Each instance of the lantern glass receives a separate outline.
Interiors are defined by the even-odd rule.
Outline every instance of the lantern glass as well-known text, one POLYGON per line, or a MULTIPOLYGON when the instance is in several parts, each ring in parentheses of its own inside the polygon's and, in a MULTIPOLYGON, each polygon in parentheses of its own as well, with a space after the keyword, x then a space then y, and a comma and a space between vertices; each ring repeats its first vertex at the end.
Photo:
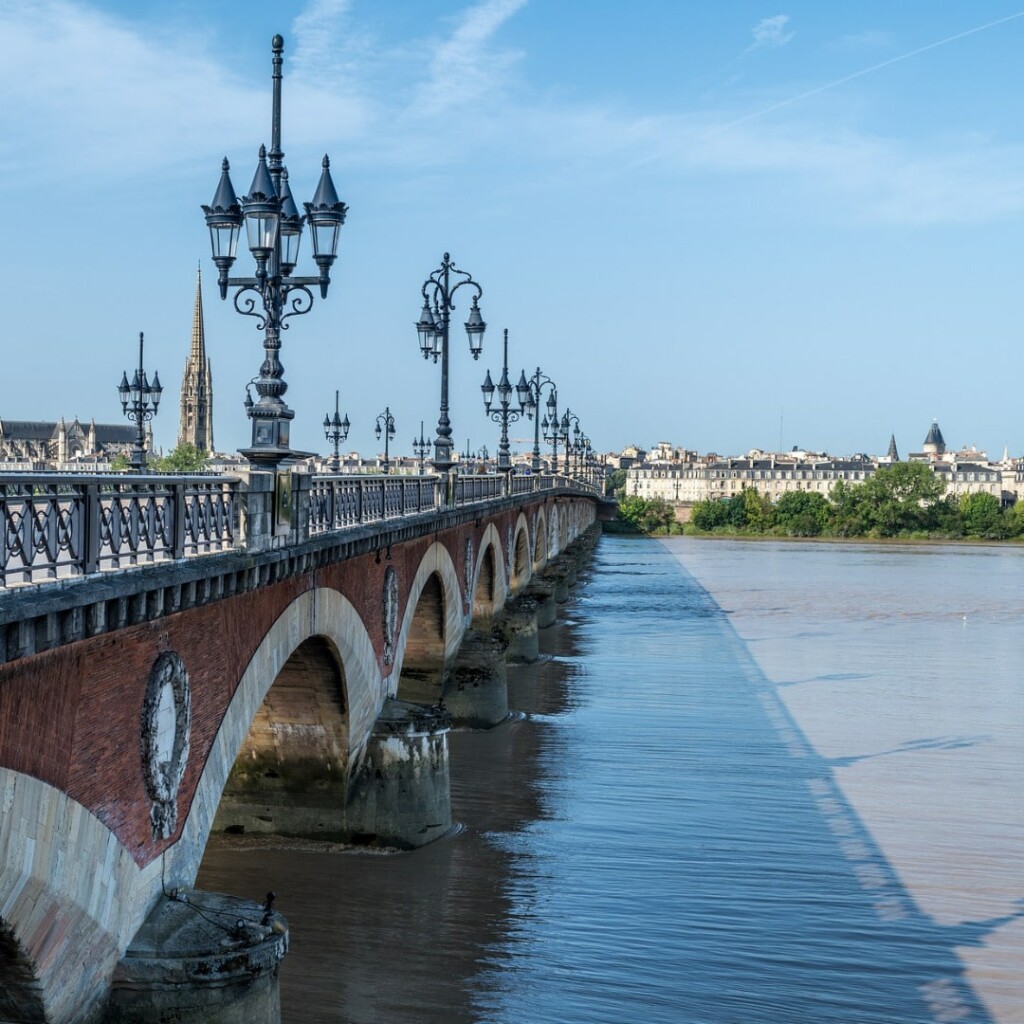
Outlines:
POLYGON ((277 239, 279 223, 278 211, 264 204, 254 204, 257 208, 246 211, 246 223, 249 249, 255 254, 262 253, 268 254, 274 249, 277 239))
POLYGON ((314 257, 327 257, 332 259, 336 256, 336 252, 342 219, 330 213, 311 214, 309 218, 312 234, 314 257))

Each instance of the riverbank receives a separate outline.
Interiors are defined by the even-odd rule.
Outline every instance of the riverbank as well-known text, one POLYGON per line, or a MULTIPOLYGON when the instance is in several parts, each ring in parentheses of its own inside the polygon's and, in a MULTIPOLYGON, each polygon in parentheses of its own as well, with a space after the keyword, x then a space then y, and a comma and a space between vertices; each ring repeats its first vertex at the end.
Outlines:
POLYGON ((683 537, 701 540, 735 541, 756 543, 777 542, 800 544, 864 545, 881 546, 966 546, 971 547, 1024 549, 1024 537, 1008 538, 999 540, 965 536, 953 537, 923 537, 909 536, 877 537, 862 535, 841 537, 824 535, 812 536, 792 536, 754 533, 718 531, 701 531, 688 528, 678 532, 671 532, 663 530, 645 532, 628 524, 605 523, 605 532, 627 537, 648 538, 659 540, 676 539, 683 537))

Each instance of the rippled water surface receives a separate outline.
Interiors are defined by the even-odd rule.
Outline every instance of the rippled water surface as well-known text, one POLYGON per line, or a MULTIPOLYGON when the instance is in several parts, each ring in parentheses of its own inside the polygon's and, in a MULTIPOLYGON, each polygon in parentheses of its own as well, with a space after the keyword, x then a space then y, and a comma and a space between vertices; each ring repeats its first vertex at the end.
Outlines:
POLYGON ((1024 1023, 1024 551, 992 548, 908 548, 605 538, 556 626, 542 632, 543 662, 510 670, 510 704, 529 716, 491 731, 451 736, 453 802, 463 833, 415 853, 395 856, 210 846, 198 884, 254 897, 273 887, 292 928, 292 949, 281 971, 285 1021, 384 1022, 767 1024, 915 1024, 921 1022, 1024 1023))

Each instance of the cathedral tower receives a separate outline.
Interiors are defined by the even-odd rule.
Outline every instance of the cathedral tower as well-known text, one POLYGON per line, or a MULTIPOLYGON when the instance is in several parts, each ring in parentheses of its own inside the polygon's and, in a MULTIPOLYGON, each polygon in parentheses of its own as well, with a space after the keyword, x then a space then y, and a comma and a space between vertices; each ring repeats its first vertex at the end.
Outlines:
POLYGON ((210 364, 205 352, 205 339, 201 287, 201 272, 198 271, 190 353, 186 362, 182 382, 178 443, 191 443, 198 449, 210 453, 214 452, 212 419, 213 413, 213 391, 210 364))

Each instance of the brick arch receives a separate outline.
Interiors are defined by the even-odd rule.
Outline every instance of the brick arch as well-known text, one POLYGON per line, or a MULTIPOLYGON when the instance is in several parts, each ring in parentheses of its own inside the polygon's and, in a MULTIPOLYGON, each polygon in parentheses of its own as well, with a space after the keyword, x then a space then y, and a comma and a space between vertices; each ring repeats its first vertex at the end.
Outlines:
POLYGON ((39 1020, 63 1024, 79 1020, 104 1003, 114 968, 160 892, 160 857, 142 870, 110 829, 78 802, 40 779, 0 766, 0 806, 7 841, 0 850, 0 1019, 39 1020), (41 1007, 46 1016, 32 1017, 41 1007), (12 1002, 19 1012, 9 1010, 12 1002))
POLYGON ((373 644, 358 611, 340 592, 326 588, 315 588, 298 595, 277 618, 248 663, 218 729, 178 841, 167 852, 167 885, 187 887, 193 884, 227 779, 266 695, 293 654, 304 642, 320 636, 330 645, 342 667, 345 687, 344 702, 347 712, 347 776, 359 762, 383 701, 383 685, 373 644))
POLYGON ((543 506, 539 506, 535 513, 533 535, 534 539, 533 566, 534 572, 542 570, 548 561, 548 529, 546 513, 543 506))
POLYGON ((428 587, 430 603, 440 599, 438 630, 442 641, 438 652, 442 672, 454 659, 463 636, 465 624, 462 612, 462 597, 458 575, 451 554, 442 543, 435 541, 423 556, 411 584, 405 606, 401 627, 395 647, 394 668, 388 679, 390 696, 397 696, 407 649, 421 598, 428 587))
POLYGON ((508 585, 505 569, 505 559, 502 552, 500 535, 492 522, 487 527, 481 539, 473 576, 473 589, 472 616, 474 620, 492 618, 504 605, 508 591, 508 585), (488 600, 480 602, 479 609, 477 595, 482 582, 486 584, 485 576, 489 567, 491 574, 488 590, 488 600))
POLYGON ((532 565, 528 524, 525 515, 520 513, 514 529, 511 552, 507 553, 510 570, 509 589, 513 593, 522 589, 529 581, 532 575, 532 565))

